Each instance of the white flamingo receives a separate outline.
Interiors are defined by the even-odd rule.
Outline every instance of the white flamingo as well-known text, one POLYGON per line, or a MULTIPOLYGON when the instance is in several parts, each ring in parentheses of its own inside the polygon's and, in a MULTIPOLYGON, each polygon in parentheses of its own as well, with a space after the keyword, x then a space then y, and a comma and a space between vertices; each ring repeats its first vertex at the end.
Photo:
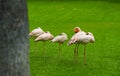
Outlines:
POLYGON ((61 49, 61 45, 62 45, 64 41, 68 40, 67 34, 66 33, 62 33, 58 35, 59 36, 53 37, 55 38, 50 41, 59 43, 59 50, 58 55, 59 53, 59 60, 61 57, 60 53, 61 49))
POLYGON ((86 33, 82 31, 83 32, 78 31, 80 32, 76 32, 76 34, 72 36, 72 37, 68 44, 70 45, 73 44, 77 44, 75 45, 74 54, 74 61, 77 62, 78 62, 78 50, 79 44, 84 44, 84 63, 86 66, 86 44, 90 43, 94 43, 95 41, 93 34, 90 32, 86 33))
POLYGON ((70 45, 74 43, 75 44, 74 53, 74 61, 77 62, 78 61, 77 57, 78 58, 77 56, 79 56, 75 54, 78 54, 78 50, 77 52, 79 45, 79 43, 75 40, 77 40, 79 36, 87 34, 78 27, 75 27, 74 30, 75 33, 72 37, 68 43, 68 45, 70 45), (76 41, 76 42, 75 43, 75 41, 76 41))
POLYGON ((49 40, 52 40, 53 39, 53 35, 48 31, 38 36, 35 40, 36 41, 43 41, 43 49, 44 59, 45 57, 46 50, 45 47, 45 42, 49 40))
POLYGON ((44 33, 44 31, 39 27, 38 27, 34 29, 29 33, 29 36, 34 37, 35 37, 35 38, 44 33))
MULTIPOLYGON (((29 33, 29 36, 33 38, 34 39, 38 37, 40 35, 44 33, 44 31, 39 27, 38 27, 34 29, 29 33)), ((36 50, 37 50, 37 47, 33 48, 36 50)), ((35 46, 37 44, 35 41, 35 46)))

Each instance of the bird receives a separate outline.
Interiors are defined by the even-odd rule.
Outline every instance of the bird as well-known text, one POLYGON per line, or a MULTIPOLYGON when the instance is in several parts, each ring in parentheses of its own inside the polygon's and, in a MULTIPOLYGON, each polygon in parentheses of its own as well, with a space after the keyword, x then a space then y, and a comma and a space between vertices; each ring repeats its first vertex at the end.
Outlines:
POLYGON ((52 42, 60 43, 59 44, 59 49, 58 56, 60 60, 61 57, 60 53, 61 49, 61 45, 67 40, 68 40, 67 34, 66 33, 62 33, 54 37, 51 41, 52 42))
POLYGON ((80 44, 76 41, 80 35, 84 35, 87 34, 83 31, 82 31, 80 27, 75 27, 74 30, 75 33, 71 38, 68 43, 68 45, 75 44, 74 53, 74 62, 78 62, 78 58, 77 60, 78 56, 77 58, 78 54, 77 56, 78 52, 78 50, 77 52, 79 45, 80 44))
POLYGON ((31 37, 35 37, 35 38, 44 33, 44 31, 39 27, 38 27, 34 29, 29 33, 30 38, 31 37))
MULTIPOLYGON (((38 27, 34 29, 29 33, 29 36, 33 39, 37 38, 38 36, 44 33, 44 31, 39 27, 38 27)), ((35 51, 37 48, 38 47, 35 47, 35 51)), ((36 45, 37 45, 36 41, 35 44, 36 45)))
POLYGON ((77 44, 75 45, 74 54, 74 61, 77 62, 78 62, 78 48, 80 44, 83 44, 84 46, 84 63, 86 66, 86 44, 90 43, 94 43, 95 41, 94 35, 90 32, 85 32, 80 30, 79 28, 79 31, 77 26, 77 31, 75 30, 76 28, 74 30, 74 31, 76 34, 72 36, 72 37, 68 43, 68 45, 77 44))
POLYGON ((43 54, 45 60, 45 55, 46 51, 45 46, 45 42, 53 39, 55 37, 48 31, 46 32, 45 32, 37 37, 35 40, 37 42, 38 41, 42 41, 43 43, 43 54))
POLYGON ((86 45, 89 43, 94 43, 95 41, 94 35, 90 32, 87 32, 87 34, 82 36, 81 38, 80 36, 79 42, 84 45, 84 63, 86 66, 86 45))

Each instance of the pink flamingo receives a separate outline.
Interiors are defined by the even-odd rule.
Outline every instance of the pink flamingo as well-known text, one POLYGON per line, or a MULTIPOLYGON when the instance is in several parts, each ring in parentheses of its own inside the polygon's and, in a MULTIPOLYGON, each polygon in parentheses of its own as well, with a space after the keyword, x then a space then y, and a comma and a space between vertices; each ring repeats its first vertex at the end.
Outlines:
POLYGON ((86 44, 90 43, 94 43, 95 41, 93 34, 90 32, 87 33, 82 31, 81 30, 79 27, 76 27, 74 30, 76 34, 72 36, 71 40, 68 42, 68 45, 77 44, 75 45, 74 54, 74 61, 77 62, 78 62, 78 50, 79 44, 83 44, 84 46, 84 63, 86 66, 86 44))
POLYGON ((54 36, 48 31, 46 32, 45 32, 37 37, 35 40, 36 41, 43 41, 43 50, 44 58, 45 60, 45 55, 46 51, 45 46, 45 42, 53 39, 54 36))
POLYGON ((60 34, 52 39, 52 40, 50 41, 59 43, 59 54, 58 52, 59 56, 59 60, 61 56, 60 56, 61 44, 63 44, 63 42, 65 42, 68 38, 66 33, 62 33, 60 34))

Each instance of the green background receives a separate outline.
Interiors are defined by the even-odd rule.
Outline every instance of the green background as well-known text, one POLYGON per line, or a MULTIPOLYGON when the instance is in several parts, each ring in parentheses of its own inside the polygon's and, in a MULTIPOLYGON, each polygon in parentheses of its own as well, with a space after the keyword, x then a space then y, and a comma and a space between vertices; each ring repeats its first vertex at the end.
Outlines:
POLYGON ((95 1, 87 0, 83 1, 79 0, 75 1, 63 0, 29 0, 27 1, 28 7, 29 27, 30 31, 31 31, 37 27, 41 27, 44 31, 49 31, 55 36, 63 32, 67 33, 69 40, 65 42, 62 46, 61 54, 62 56, 61 62, 58 58, 58 44, 56 43, 46 42, 46 56, 45 61, 44 63, 43 54, 43 46, 42 42, 37 42, 36 44, 32 38, 30 38, 30 62, 31 76, 119 76, 120 74, 119 72, 120 68, 120 5, 119 0, 104 0, 106 1, 98 0, 93 0, 95 1), (79 26, 82 30, 87 32, 89 31, 93 33, 95 37, 95 43, 87 45, 87 66, 84 66, 83 59, 83 45, 80 45, 79 50, 79 63, 73 63, 73 59, 74 45, 68 46, 67 47, 67 43, 70 39, 74 33, 73 28, 77 26, 79 26))

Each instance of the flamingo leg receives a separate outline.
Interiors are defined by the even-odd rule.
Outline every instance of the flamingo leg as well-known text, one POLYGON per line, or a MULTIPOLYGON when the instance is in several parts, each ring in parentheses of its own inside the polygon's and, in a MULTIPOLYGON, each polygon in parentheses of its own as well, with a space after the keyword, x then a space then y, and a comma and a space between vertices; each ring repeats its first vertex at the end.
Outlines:
MULTIPOLYGON (((36 47, 37 43, 37 42, 34 41, 34 46, 35 44, 34 50, 37 51, 37 45, 36 47)), ((33 39, 35 39, 34 37, 33 39)))
POLYGON ((77 51, 76 47, 77 49, 77 44, 75 44, 74 53, 74 61, 76 64, 76 49, 77 51))
POLYGON ((36 47, 37 43, 36 41, 35 43, 34 46, 35 44, 34 50, 37 51, 37 45, 36 47))
POLYGON ((45 41, 43 41, 43 52, 44 62, 45 60, 45 55, 46 51, 45 46, 45 41))
POLYGON ((61 58, 61 43, 59 43, 59 48, 58 55, 59 61, 61 58))
POLYGON ((86 43, 84 46, 84 65, 88 65, 86 63, 86 43))
POLYGON ((77 63, 79 59, 78 58, 78 49, 80 44, 77 45, 76 55, 77 59, 76 61, 77 63))

